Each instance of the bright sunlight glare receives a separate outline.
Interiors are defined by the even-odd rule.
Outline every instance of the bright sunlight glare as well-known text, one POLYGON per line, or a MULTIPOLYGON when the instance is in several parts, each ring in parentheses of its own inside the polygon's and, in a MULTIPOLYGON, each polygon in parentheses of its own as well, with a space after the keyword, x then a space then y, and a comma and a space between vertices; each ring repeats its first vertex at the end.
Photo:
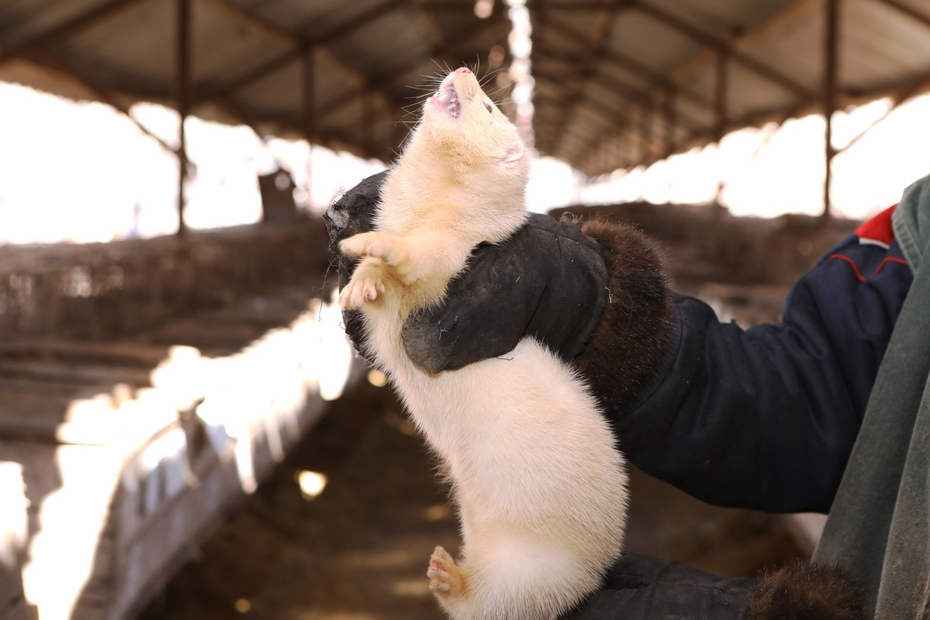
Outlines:
MULTIPOLYGON (((14 84, 0 83, 0 238, 0 243, 93 242, 171 234, 177 229, 177 161, 174 155, 140 129, 128 118, 102 103, 75 102, 14 84)), ((706 203, 716 200, 736 215, 773 217, 786 213, 818 214, 822 208, 824 119, 818 114, 731 133, 716 143, 651 164, 588 179, 564 161, 548 157, 535 157, 527 197, 529 209, 539 212, 571 204, 606 204, 636 201, 662 203, 706 203)), ((186 190, 188 225, 197 230, 258 222, 262 210, 256 177, 281 168, 291 173, 298 188, 293 193, 299 209, 320 214, 336 196, 365 177, 385 169, 386 164, 298 141, 275 138, 261 139, 247 126, 232 127, 191 117, 185 122, 193 173, 186 190)), ((923 95, 893 108, 889 100, 880 100, 835 113, 834 146, 841 151, 833 161, 833 213, 862 219, 897 201, 905 187, 930 171, 930 95, 923 95)), ((138 104, 131 109, 132 117, 172 148, 177 144, 178 114, 157 104, 138 104)))
POLYGON ((298 471, 295 475, 302 494, 305 499, 313 499, 320 495, 326 487, 327 481, 327 477, 322 473, 311 471, 298 471))

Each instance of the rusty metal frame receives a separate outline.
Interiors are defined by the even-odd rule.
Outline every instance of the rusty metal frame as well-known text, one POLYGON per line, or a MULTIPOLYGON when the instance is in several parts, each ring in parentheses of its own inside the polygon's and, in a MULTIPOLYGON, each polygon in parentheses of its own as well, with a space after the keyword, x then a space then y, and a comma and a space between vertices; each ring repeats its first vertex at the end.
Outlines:
POLYGON ((0 50, 0 64, 41 49, 58 42, 133 5, 147 0, 108 0, 87 11, 80 14, 31 38, 19 45, 0 50))
POLYGON ((305 50, 303 61, 303 88, 302 97, 303 111, 302 115, 303 125, 303 134, 311 145, 317 137, 317 116, 316 112, 317 100, 315 84, 316 76, 316 48, 312 46, 305 50))
POLYGON ((189 162, 187 152, 185 121, 188 116, 190 101, 191 49, 191 0, 175 0, 176 15, 175 28, 175 103, 179 118, 179 145, 177 150, 179 171, 178 198, 178 236, 183 236, 187 233, 187 229, 184 216, 186 204, 185 185, 188 178, 188 172, 189 162))
POLYGON ((630 0, 633 7, 687 36, 703 45, 717 49, 725 49, 733 61, 737 62, 766 79, 802 97, 810 94, 807 88, 775 69, 742 53, 725 40, 709 34, 679 18, 651 4, 638 0, 630 0))
MULTIPOLYGON (((390 71, 370 80, 366 86, 336 97, 320 106, 317 113, 321 118, 343 107, 358 98, 364 95, 367 90, 373 88, 381 88, 414 69, 427 63, 421 54, 417 54, 407 61, 400 64, 390 71)), ((504 12, 496 8, 501 3, 495 3, 495 11, 487 20, 464 28, 448 38, 442 48, 431 50, 434 55, 443 56, 451 49, 474 36, 479 32, 493 23, 499 22, 505 18, 504 12)))
POLYGON ((876 1, 886 5, 892 7, 929 27, 930 27, 930 15, 926 14, 911 7, 897 0, 876 0, 876 1))
POLYGON ((568 120, 583 98, 586 87, 597 70, 597 64, 607 49, 609 32, 615 23, 618 12, 629 5, 629 0, 613 0, 604 4, 597 14, 593 28, 586 38, 586 44, 580 61, 574 72, 575 78, 566 85, 569 91, 560 110, 559 133, 551 143, 553 151, 557 151, 562 142, 568 126, 568 120))
MULTIPOLYGON (((755 118, 770 118, 775 112, 767 111, 742 119, 729 118, 727 114, 721 124, 720 105, 723 100, 717 92, 712 100, 686 87, 685 82, 689 76, 710 62, 718 62, 718 75, 721 49, 735 62, 745 63, 746 56, 736 47, 761 36, 765 36, 784 27, 827 0, 799 0, 750 30, 724 40, 702 32, 683 21, 639 0, 634 0, 630 7, 640 9, 669 26, 707 46, 706 52, 667 75, 658 75, 653 72, 653 85, 649 93, 653 102, 658 102, 669 88, 674 89, 679 97, 708 108, 714 113, 715 122, 711 129, 705 132, 691 130, 678 146, 683 147, 701 140, 714 141, 730 127, 752 124, 755 118)), ((791 108, 792 112, 808 108, 819 99, 818 95, 766 66, 756 63, 756 67, 747 67, 752 71, 801 96, 799 102, 791 108)), ((638 70, 627 58, 617 64, 649 80, 648 73, 638 70)), ((568 8, 575 6, 574 2, 551 1, 546 3, 547 8, 568 8)), ((579 5, 592 10, 596 3, 583 3, 579 5)), ((590 150, 598 149, 598 144, 587 145, 590 150)), ((617 131, 622 134, 623 126, 617 126, 617 131)), ((603 141, 611 140, 612 136, 604 136, 603 141)), ((756 62, 749 58, 750 65, 756 62)), ((566 34, 573 34, 563 28, 566 34)))
MULTIPOLYGON (((832 110, 852 98, 888 94, 898 101, 930 88, 930 73, 862 91, 843 91, 837 81, 839 0, 796 0, 747 32, 717 37, 648 0, 530 0, 534 20, 544 17, 544 29, 587 42, 579 55, 535 49, 540 58, 558 57, 576 64, 581 80, 567 87, 559 80, 568 96, 559 98, 548 120, 559 129, 558 140, 549 143, 576 155, 603 151, 604 158, 620 157, 610 141, 637 131, 635 108, 647 105, 666 131, 654 131, 647 161, 660 152, 667 156, 678 148, 721 137, 728 129, 755 124, 768 118, 785 118, 820 106, 827 117, 825 216, 829 217, 829 162, 833 156, 830 140, 832 110), (824 76, 820 88, 806 88, 781 71, 744 53, 748 41, 770 34, 821 4, 832 17, 826 20, 824 35, 824 76), (664 74, 609 47, 609 31, 620 10, 635 10, 693 40, 705 49, 694 59, 664 74), (727 77, 721 66, 737 64, 796 96, 789 109, 755 111, 740 118, 729 115, 726 93, 727 77), (577 112, 587 113, 614 131, 584 133, 584 137, 570 136, 567 119, 577 112), (717 59, 716 91, 711 98, 689 86, 688 78, 717 59), (567 11, 593 11, 600 15, 596 29, 584 33, 559 16, 567 11), (624 101, 614 110, 584 92, 592 80, 624 101), (676 107, 676 102, 690 102, 713 114, 713 123, 695 120, 676 107), (642 79, 644 84, 633 88, 601 69, 614 66, 642 79)), ((183 81, 180 61, 175 68, 176 105, 183 118, 199 104, 214 102, 251 126, 257 125, 233 100, 235 92, 294 62, 303 61, 302 107, 295 122, 290 119, 269 121, 298 131, 309 139, 340 139, 352 144, 360 142, 355 132, 320 134, 321 120, 361 98, 367 121, 359 125, 365 137, 374 115, 383 113, 382 102, 402 109, 405 102, 390 90, 399 77, 426 62, 420 53, 379 76, 366 76, 357 70, 337 64, 359 86, 323 102, 313 86, 314 56, 343 36, 389 12, 404 8, 414 11, 471 11, 473 0, 385 0, 312 39, 290 32, 257 16, 231 0, 195 0, 213 5, 253 29, 286 42, 291 49, 232 79, 212 92, 194 93, 188 70, 183 81)), ((19 44, 0 50, 0 64, 19 57, 45 64, 80 83, 101 100, 128 116, 127 100, 88 77, 54 51, 55 46, 82 30, 143 2, 143 0, 107 0, 19 44)), ((503 17, 502 2, 495 2, 495 15, 443 39, 435 27, 431 40, 433 54, 444 54, 503 17)), ((874 0, 929 27, 930 15, 900 0, 874 0)), ((175 151, 141 125, 136 124, 165 147, 175 151)), ((541 79, 552 79, 545 72, 536 68, 541 79)), ((370 143, 363 150, 371 154, 370 143)), ((174 0, 180 4, 194 0, 174 0)))
MULTIPOLYGON (((238 91, 305 57, 311 49, 320 49, 391 11, 396 9, 410 0, 388 0, 352 18, 321 35, 311 38, 301 36, 282 29, 241 8, 228 0, 208 0, 213 4, 235 14, 244 21, 248 22, 269 34, 283 40, 293 48, 247 71, 212 93, 207 93, 198 98, 196 104, 202 104, 214 100, 227 98, 238 91)), ((365 77, 348 68, 359 80, 364 81, 365 77)))
POLYGON ((722 47, 717 50, 717 59, 715 75, 715 137, 718 144, 725 134, 727 124, 728 108, 727 110, 729 83, 729 54, 726 48, 722 47))
POLYGON ((665 158, 670 157, 675 151, 676 144, 675 139, 675 135, 677 124, 677 110, 675 104, 676 93, 672 87, 666 90, 663 100, 663 108, 664 140, 665 144, 664 153, 665 158))
MULTIPOLYGON (((602 62, 608 62, 637 75, 651 82, 651 89, 663 89, 674 88, 679 91, 682 97, 711 110, 714 105, 713 101, 702 94, 690 88, 677 85, 666 77, 651 70, 641 63, 614 50, 606 49, 603 54, 602 62)), ((569 62, 578 62, 580 56, 576 54, 555 52, 551 50, 534 50, 534 54, 541 56, 569 62)), ((567 34, 576 34, 580 31, 558 20, 553 20, 557 27, 567 34)), ((636 92, 637 97, 647 97, 652 94, 652 90, 642 91, 626 87, 636 92)))
POLYGON ((825 8, 824 55, 823 110, 825 121, 825 176, 823 194, 823 210, 822 217, 824 222, 828 222, 831 216, 831 165, 836 152, 832 144, 832 117, 837 108, 837 83, 839 52, 839 34, 840 0, 827 0, 825 8))

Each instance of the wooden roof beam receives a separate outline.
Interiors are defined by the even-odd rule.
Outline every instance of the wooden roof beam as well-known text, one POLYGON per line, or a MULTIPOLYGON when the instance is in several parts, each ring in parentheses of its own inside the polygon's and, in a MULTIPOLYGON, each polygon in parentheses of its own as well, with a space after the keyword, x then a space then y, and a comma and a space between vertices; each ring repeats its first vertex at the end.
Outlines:
MULTIPOLYGON (((408 61, 388 72, 381 74, 375 79, 370 80, 366 86, 336 97, 323 105, 318 109, 319 119, 340 109, 357 98, 362 96, 371 88, 381 88, 424 63, 422 54, 416 54, 408 61)), ((469 39, 482 30, 504 18, 504 10, 498 7, 501 3, 497 2, 493 14, 486 20, 482 20, 468 27, 449 37, 442 48, 432 50, 432 55, 441 56, 447 53, 451 49, 469 39)))
MULTIPOLYGON (((623 127, 630 122, 630 113, 629 108, 632 106, 637 108, 652 107, 647 105, 648 100, 641 96, 637 97, 618 92, 616 93, 628 103, 626 109, 615 109, 591 98, 586 98, 583 103, 599 108, 604 114, 614 119, 621 117, 621 122, 614 121, 608 125, 617 128, 623 127)), ((684 124, 686 129, 696 129, 703 125, 699 121, 679 111, 675 115, 679 124, 684 124)), ((557 83, 565 82, 545 72, 540 72, 538 68, 534 70, 534 74, 557 83)), ((661 102, 663 109, 667 110, 669 103, 664 97, 661 102)))
MULTIPOLYGON (((610 61, 618 66, 652 82, 654 88, 660 87, 664 89, 673 88, 682 96, 698 104, 711 109, 714 107, 714 102, 704 95, 685 86, 676 83, 664 76, 647 67, 639 61, 610 49, 605 49, 603 58, 610 61)), ((554 19, 549 22, 573 39, 583 36, 583 31, 574 27, 562 20, 554 19)))
POLYGON ((144 0, 109 0, 48 30, 33 37, 23 43, 0 50, 0 64, 49 45, 54 45, 73 34, 144 0))
POLYGON ((237 78, 218 90, 198 98, 195 103, 200 104, 215 99, 227 98, 237 91, 302 58, 307 49, 314 47, 323 47, 378 18, 384 14, 396 8, 408 0, 389 0, 353 18, 317 37, 307 38, 288 32, 240 8, 228 0, 211 0, 212 2, 225 5, 228 11, 236 12, 241 20, 249 20, 264 31, 274 31, 278 37, 287 38, 294 48, 256 67, 237 78))
POLYGON ((910 81, 904 86, 898 89, 893 98, 898 102, 908 99, 930 89, 930 72, 927 72, 910 81))
MULTIPOLYGON (((793 4, 752 28, 739 34, 728 37, 727 41, 732 48, 744 48, 759 40, 777 33, 795 22, 803 16, 820 6, 826 0, 796 0, 793 4)), ((683 85, 692 79, 695 74, 705 67, 716 62, 719 54, 718 49, 708 49, 694 57, 691 61, 681 66, 672 73, 672 81, 679 85, 683 85)))
MULTIPOLYGON (((647 101, 651 100, 655 95, 650 91, 643 91, 637 90, 608 75, 601 74, 598 83, 622 98, 629 104, 642 105, 647 101)), ((562 79, 553 77, 553 74, 543 71, 541 72, 537 65, 534 69, 534 75, 542 75, 554 82, 561 84, 566 82, 568 78, 562 79)), ((680 117, 690 124, 698 127, 700 123, 694 119, 685 115, 680 117)), ((559 57, 547 51, 539 51, 540 57, 559 57)))
POLYGON ((877 1, 894 8, 926 26, 930 27, 930 15, 917 10, 897 0, 877 0, 877 1))
POLYGON ((298 36, 281 28, 250 12, 235 3, 228 0, 202 0, 229 18, 245 27, 258 30, 267 36, 291 44, 300 44, 298 36))
POLYGON ((35 53, 42 55, 42 59, 58 71, 67 75, 79 83, 91 93, 100 100, 123 114, 136 125, 139 130, 156 141, 168 152, 176 154, 177 150, 169 145, 163 140, 131 116, 129 108, 119 100, 118 96, 88 77, 66 62, 49 48, 44 47, 35 53))
MULTIPOLYGON (((569 94, 566 98, 561 110, 561 126, 565 127, 574 110, 584 96, 584 91, 590 79, 596 71, 596 64, 606 51, 610 29, 614 25, 617 11, 629 5, 629 0, 615 0, 604 3, 595 19, 595 23, 586 39, 586 45, 580 61, 575 68, 573 79, 569 84, 569 94)), ((557 151, 561 143, 565 132, 564 128, 552 144, 552 150, 557 151)))
POLYGON ((730 58, 770 81, 777 84, 801 97, 810 96, 810 91, 804 86, 775 69, 746 55, 733 47, 731 43, 707 33, 679 18, 672 15, 661 9, 640 0, 629 0, 632 6, 691 38, 703 45, 726 51, 730 58))
MULTIPOLYGON (((684 82, 698 70, 709 63, 718 61, 720 52, 718 47, 714 47, 683 67, 675 71, 672 78, 660 75, 641 65, 637 68, 635 59, 622 59, 614 52, 608 52, 607 57, 613 59, 626 68, 654 82, 654 88, 666 92, 670 89, 674 89, 677 95, 712 109, 717 108, 717 103, 684 86, 684 82)), ((731 47, 742 45, 772 33, 788 25, 805 13, 822 4, 825 0, 800 0, 786 9, 750 31, 728 42, 731 47)), ((816 99, 815 95, 808 92, 794 109, 806 108, 812 105, 816 99)), ((577 37, 579 32, 568 24, 558 23, 559 27, 570 36, 577 37)), ((739 123, 728 122, 716 128, 717 133, 723 128, 738 125, 739 123)), ((690 129, 692 135, 705 135, 701 130, 690 129)), ((692 127, 701 126, 698 122, 692 121, 692 127)), ((763 116, 771 116, 771 112, 766 112, 763 116)), ((587 148, 599 148, 588 144, 587 148)), ((711 136, 711 132, 706 132, 707 136, 711 136)), ((548 7, 553 3, 546 3, 548 7)), ((559 20, 551 20, 555 23, 559 20)))

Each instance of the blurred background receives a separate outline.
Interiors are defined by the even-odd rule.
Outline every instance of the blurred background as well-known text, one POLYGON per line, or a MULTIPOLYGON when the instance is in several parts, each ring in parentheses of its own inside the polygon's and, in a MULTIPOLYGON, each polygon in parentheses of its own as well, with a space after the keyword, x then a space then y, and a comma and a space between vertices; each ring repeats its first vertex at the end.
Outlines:
MULTIPOLYGON (((471 66, 534 151, 527 207, 539 212, 605 215, 639 225, 664 247, 676 289, 710 301, 720 318, 749 325, 776 320, 790 285, 862 220, 897 202, 904 188, 930 170, 930 5, 923 0, 317 0, 0 0, 0 619, 291 618, 328 620, 441 617, 426 588, 426 560, 435 544, 457 548, 457 526, 424 448, 381 376, 356 359, 341 328, 321 214, 345 189, 392 164, 437 77, 458 66, 471 66)), ((635 471, 629 547, 728 576, 752 576, 812 551, 823 517, 716 509, 635 471)))

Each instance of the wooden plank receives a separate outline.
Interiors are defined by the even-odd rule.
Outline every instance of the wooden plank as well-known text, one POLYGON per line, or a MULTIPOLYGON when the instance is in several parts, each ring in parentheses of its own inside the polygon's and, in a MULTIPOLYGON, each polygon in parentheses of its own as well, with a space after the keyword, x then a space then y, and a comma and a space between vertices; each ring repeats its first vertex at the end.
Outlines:
POLYGON ((27 503, 22 475, 22 467, 19 463, 0 461, 0 498, 4 498, 0 504, 0 620, 23 620, 27 619, 20 570, 20 554, 25 546, 28 530, 27 503))
POLYGON ((825 118, 825 177, 823 191, 823 207, 822 218, 825 223, 829 221, 831 216, 831 165, 836 152, 832 144, 833 130, 832 117, 837 108, 837 79, 838 71, 840 4, 839 0, 828 0, 825 7, 824 56, 823 111, 825 118))
POLYGON ((154 342, 169 344, 180 344, 200 347, 205 346, 243 346, 260 336, 263 330, 256 326, 243 322, 224 321, 213 323, 196 319, 180 319, 166 324, 147 338, 154 342))
POLYGON ((178 192, 178 223, 177 236, 182 237, 188 234, 184 216, 186 204, 185 185, 188 178, 188 167, 189 163, 187 151, 185 123, 189 110, 191 99, 190 93, 191 57, 191 9, 190 0, 176 0, 175 65, 175 104, 180 119, 179 126, 179 144, 177 152, 179 169, 178 192))
POLYGON ((9 360, 5 359, 0 362, 0 377, 9 377, 70 383, 77 385, 114 385, 120 383, 129 383, 138 387, 151 385, 150 371, 136 367, 114 366, 26 360, 9 360))
POLYGON ((0 358, 40 357, 61 360, 85 361, 153 367, 170 356, 170 347, 161 345, 151 345, 122 341, 111 342, 46 339, 36 340, 24 339, 0 343, 0 358))
POLYGON ((27 603, 24 599, 20 598, 15 601, 7 609, 0 609, 0 620, 39 620, 37 609, 33 606, 27 603))
POLYGON ((142 0, 110 0, 101 4, 54 27, 16 46, 0 51, 0 64, 22 55, 36 50, 44 46, 57 44, 68 37, 125 9, 142 0))
POLYGON ((930 14, 924 13, 912 7, 897 0, 877 0, 883 3, 898 10, 926 26, 930 27, 930 14))
POLYGON ((727 41, 709 34, 664 10, 640 0, 630 0, 638 9, 704 45, 709 47, 726 49, 734 61, 738 62, 747 68, 770 81, 777 84, 801 97, 806 97, 812 94, 807 88, 790 77, 766 64, 744 54, 735 48, 727 41))

